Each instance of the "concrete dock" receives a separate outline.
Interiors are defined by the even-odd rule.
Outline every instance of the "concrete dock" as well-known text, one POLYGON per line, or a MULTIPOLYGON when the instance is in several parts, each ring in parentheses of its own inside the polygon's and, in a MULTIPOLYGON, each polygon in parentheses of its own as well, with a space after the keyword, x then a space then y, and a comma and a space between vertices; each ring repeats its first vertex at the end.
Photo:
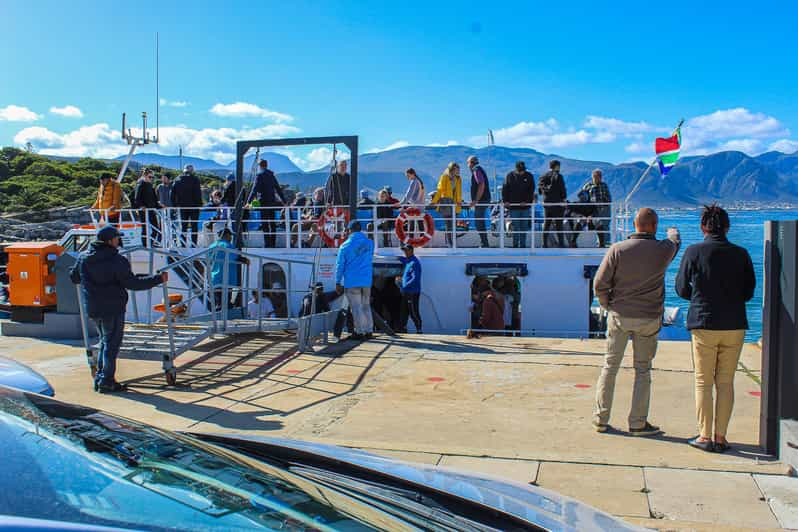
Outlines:
POLYGON ((688 447, 684 440, 696 434, 692 363, 689 343, 661 342, 655 361, 650 421, 663 427, 664 435, 652 438, 629 437, 626 424, 633 374, 628 356, 619 375, 611 424, 617 429, 601 435, 590 427, 596 380, 603 361, 604 341, 489 337, 473 340, 449 336, 405 335, 398 338, 381 337, 361 345, 343 342, 315 355, 297 355, 294 336, 286 333, 209 340, 178 359, 178 386, 167 386, 158 361, 120 359, 118 377, 131 391, 116 395, 94 394, 81 344, 0 336, 0 353, 32 366, 51 381, 58 399, 88 405, 166 428, 193 431, 256 433, 355 447, 396 458, 535 484, 566 494, 639 525, 661 530, 761 530, 798 529, 798 479, 787 476, 787 466, 763 454, 758 446, 760 352, 753 344, 745 347, 736 379, 736 404, 728 437, 735 449, 727 454, 705 453, 688 447))

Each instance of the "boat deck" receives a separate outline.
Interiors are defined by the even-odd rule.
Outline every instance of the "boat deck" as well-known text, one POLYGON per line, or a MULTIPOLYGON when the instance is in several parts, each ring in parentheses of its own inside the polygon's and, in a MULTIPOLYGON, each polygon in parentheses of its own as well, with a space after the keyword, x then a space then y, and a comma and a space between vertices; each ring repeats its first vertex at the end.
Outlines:
POLYGON ((0 337, 0 351, 35 368, 50 380, 58 397, 175 430, 256 433, 356 447, 404 460, 498 476, 553 489, 641 525, 666 530, 754 530, 798 528, 798 479, 786 477, 786 465, 762 455, 757 443, 759 416, 759 349, 746 344, 736 379, 737 400, 729 436, 736 450, 727 454, 707 454, 686 446, 684 440, 695 435, 692 364, 689 343, 663 341, 654 362, 651 420, 667 432, 658 438, 634 438, 625 433, 633 373, 628 360, 619 374, 612 423, 619 430, 604 434, 595 433, 590 426, 596 379, 603 361, 603 341, 490 337, 467 341, 453 336, 405 335, 399 338, 380 338, 355 346, 344 341, 319 354, 297 355, 294 335, 277 333, 208 340, 179 358, 178 387, 166 387, 159 361, 120 360, 118 378, 130 385, 130 392, 113 396, 92 393, 83 348, 77 343, 56 343, 38 339, 0 337))

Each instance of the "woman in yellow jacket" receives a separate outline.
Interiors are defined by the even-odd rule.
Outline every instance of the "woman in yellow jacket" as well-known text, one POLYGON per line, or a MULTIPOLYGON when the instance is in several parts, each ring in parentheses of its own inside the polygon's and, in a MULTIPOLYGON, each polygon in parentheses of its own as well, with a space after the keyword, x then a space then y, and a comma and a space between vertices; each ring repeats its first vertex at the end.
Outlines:
POLYGON ((96 199, 91 208, 106 211, 101 215, 109 222, 118 222, 119 218, 119 211, 121 208, 122 194, 121 185, 109 176, 105 175, 100 177, 100 183, 96 199))
POLYGON ((452 161, 441 175, 438 182, 437 189, 432 199, 431 203, 437 205, 437 209, 440 215, 444 218, 446 230, 445 236, 447 244, 451 246, 456 228, 455 221, 456 215, 460 213, 462 200, 462 182, 459 165, 452 161))

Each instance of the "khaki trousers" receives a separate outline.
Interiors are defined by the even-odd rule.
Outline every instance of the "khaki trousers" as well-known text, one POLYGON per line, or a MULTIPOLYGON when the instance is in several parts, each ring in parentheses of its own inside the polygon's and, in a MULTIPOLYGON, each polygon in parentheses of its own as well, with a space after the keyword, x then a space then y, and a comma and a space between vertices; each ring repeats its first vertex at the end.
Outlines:
POLYGON ((744 340, 745 330, 717 330, 695 329, 691 331, 695 376, 695 402, 700 435, 705 438, 713 438, 713 411, 714 413, 714 434, 716 438, 721 437, 725 438, 734 403, 734 395, 733 382, 744 340), (713 384, 717 391, 717 397, 713 409, 713 384))
POLYGON ((598 380, 594 418, 596 423, 604 425, 609 423, 616 379, 629 338, 633 341, 633 363, 635 374, 631 409, 628 420, 629 428, 639 429, 644 427, 647 422, 649 409, 651 386, 651 369, 657 346, 657 339, 661 326, 661 318, 638 318, 624 317, 610 310, 607 319, 607 352, 602 370, 598 380))

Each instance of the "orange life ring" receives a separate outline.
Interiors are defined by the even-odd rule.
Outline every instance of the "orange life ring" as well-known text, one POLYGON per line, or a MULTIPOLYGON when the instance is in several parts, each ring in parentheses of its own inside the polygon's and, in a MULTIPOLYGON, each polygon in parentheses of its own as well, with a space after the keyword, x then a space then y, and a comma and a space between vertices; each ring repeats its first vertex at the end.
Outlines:
POLYGON ((415 207, 411 207, 402 210, 395 222, 395 233, 401 243, 413 245, 413 247, 421 247, 427 244, 435 233, 433 217, 428 213, 422 213, 420 209, 415 207), (405 229, 405 224, 410 221, 417 221, 419 220, 423 221, 424 227, 421 234, 412 238, 409 237, 405 229))
POLYGON ((327 246, 337 248, 345 241, 345 230, 350 218, 349 211, 341 207, 331 207, 321 214, 318 220, 318 228, 320 237, 327 246))

